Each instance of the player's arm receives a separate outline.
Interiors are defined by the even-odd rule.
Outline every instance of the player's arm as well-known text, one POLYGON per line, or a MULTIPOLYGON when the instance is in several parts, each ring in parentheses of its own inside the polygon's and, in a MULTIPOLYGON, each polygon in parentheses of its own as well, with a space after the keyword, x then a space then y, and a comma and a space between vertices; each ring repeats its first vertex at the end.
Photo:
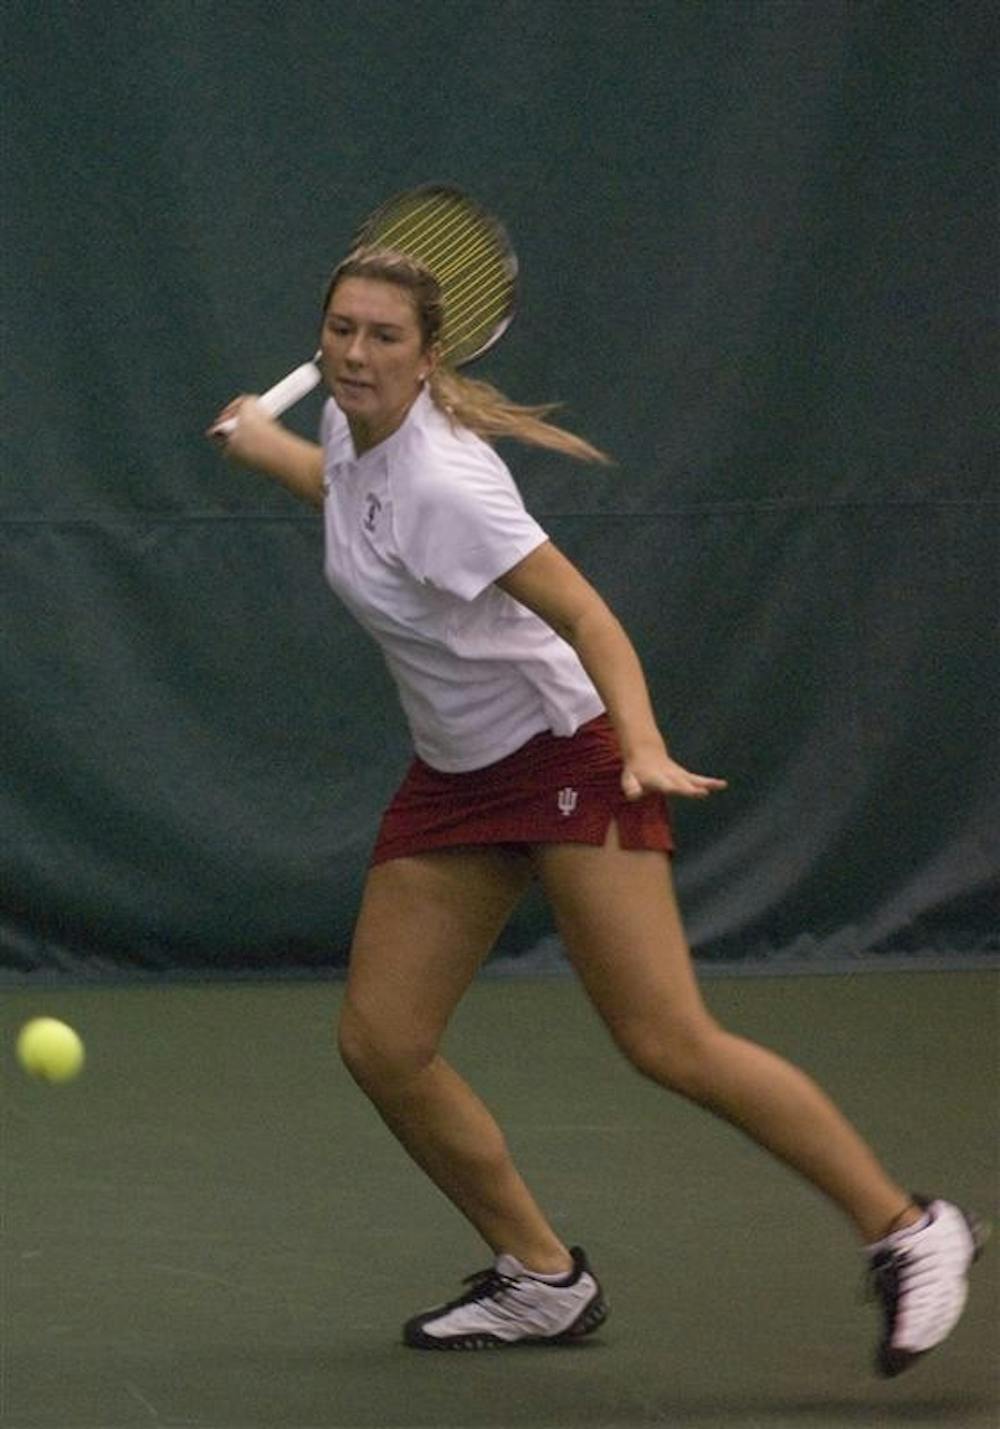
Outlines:
POLYGON ((546 541, 495 582, 501 589, 541 617, 574 648, 601 697, 618 734, 624 760, 623 789, 631 798, 652 790, 700 798, 725 785, 725 781, 688 772, 671 758, 657 724, 641 663, 622 625, 595 589, 556 547, 546 541))
POLYGON ((269 416, 253 398, 241 397, 228 405, 215 419, 206 434, 222 448, 226 457, 263 472, 277 480, 301 500, 318 507, 323 506, 323 452, 320 446, 293 433, 269 416), (235 427, 227 434, 218 433, 218 422, 235 417, 235 427))

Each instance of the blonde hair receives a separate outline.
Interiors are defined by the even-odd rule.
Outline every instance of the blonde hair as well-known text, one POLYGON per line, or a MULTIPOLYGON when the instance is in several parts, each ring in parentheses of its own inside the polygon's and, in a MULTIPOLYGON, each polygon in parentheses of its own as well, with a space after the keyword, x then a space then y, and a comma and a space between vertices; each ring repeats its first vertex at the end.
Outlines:
MULTIPOLYGON (((585 461, 610 465, 611 458, 588 441, 547 420, 560 404, 523 405, 512 401, 492 384, 463 376, 444 361, 437 362, 426 383, 433 401, 452 420, 489 442, 502 437, 545 448, 585 461)), ((353 276, 392 283, 407 292, 415 308, 424 351, 432 349, 439 341, 445 319, 440 287, 428 267, 404 255, 380 248, 360 248, 353 251, 334 271, 325 293, 324 308, 325 312, 340 281, 353 276)))

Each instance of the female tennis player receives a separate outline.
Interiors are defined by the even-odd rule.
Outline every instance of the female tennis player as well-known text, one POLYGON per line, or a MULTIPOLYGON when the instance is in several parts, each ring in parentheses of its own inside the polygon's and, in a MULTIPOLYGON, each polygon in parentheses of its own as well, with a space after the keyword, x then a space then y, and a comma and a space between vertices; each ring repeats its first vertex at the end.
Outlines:
POLYGON ((228 456, 263 471, 324 513, 327 581, 383 650, 412 733, 416 758, 382 820, 357 922, 340 1025, 340 1048, 347 1067, 407 1151, 480 1233, 496 1258, 465 1293, 408 1321, 403 1338, 413 1347, 472 1349, 585 1336, 606 1318, 605 1297, 582 1249, 560 1239, 517 1171, 494 1117, 437 1050, 449 1018, 532 877, 540 879, 573 966, 620 1049, 641 1074, 725 1118, 817 1186, 851 1219, 866 1246, 885 1316, 876 1363, 883 1374, 895 1375, 948 1334, 960 1316, 981 1233, 977 1223, 949 1201, 915 1198, 889 1177, 860 1136, 809 1077, 776 1055, 719 1027, 702 1003, 672 889, 667 796, 703 799, 724 788, 725 780, 687 770, 673 758, 657 726, 639 660, 616 616, 527 511, 491 440, 501 434, 593 461, 602 453, 548 420, 549 408, 519 408, 490 387, 461 376, 437 360, 442 314, 438 284, 423 266, 383 250, 354 252, 333 275, 323 317, 320 366, 328 391, 319 446, 286 430, 249 397, 238 398, 215 419, 237 419, 225 445, 228 456))

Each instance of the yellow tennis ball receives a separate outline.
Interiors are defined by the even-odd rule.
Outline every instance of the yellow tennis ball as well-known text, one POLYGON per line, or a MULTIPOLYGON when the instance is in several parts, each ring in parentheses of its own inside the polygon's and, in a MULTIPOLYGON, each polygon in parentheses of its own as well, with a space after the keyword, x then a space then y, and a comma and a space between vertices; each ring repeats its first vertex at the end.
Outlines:
POLYGON ((74 1079, 82 1069, 85 1055, 83 1042, 75 1030, 64 1022, 50 1017, 39 1017, 28 1022, 22 1027, 17 1040, 17 1056, 24 1070, 36 1078, 53 1083, 62 1083, 74 1079))

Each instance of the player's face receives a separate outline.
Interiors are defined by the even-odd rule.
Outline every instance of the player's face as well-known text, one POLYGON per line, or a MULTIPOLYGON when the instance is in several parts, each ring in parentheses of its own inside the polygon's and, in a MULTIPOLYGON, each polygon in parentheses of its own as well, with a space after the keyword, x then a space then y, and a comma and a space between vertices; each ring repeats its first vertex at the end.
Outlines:
POLYGON ((347 417, 357 449, 362 451, 385 439, 400 426, 432 368, 434 360, 425 349, 414 303, 406 290, 391 282, 350 276, 340 281, 332 294, 325 315, 321 340, 321 366, 325 381, 347 417))

